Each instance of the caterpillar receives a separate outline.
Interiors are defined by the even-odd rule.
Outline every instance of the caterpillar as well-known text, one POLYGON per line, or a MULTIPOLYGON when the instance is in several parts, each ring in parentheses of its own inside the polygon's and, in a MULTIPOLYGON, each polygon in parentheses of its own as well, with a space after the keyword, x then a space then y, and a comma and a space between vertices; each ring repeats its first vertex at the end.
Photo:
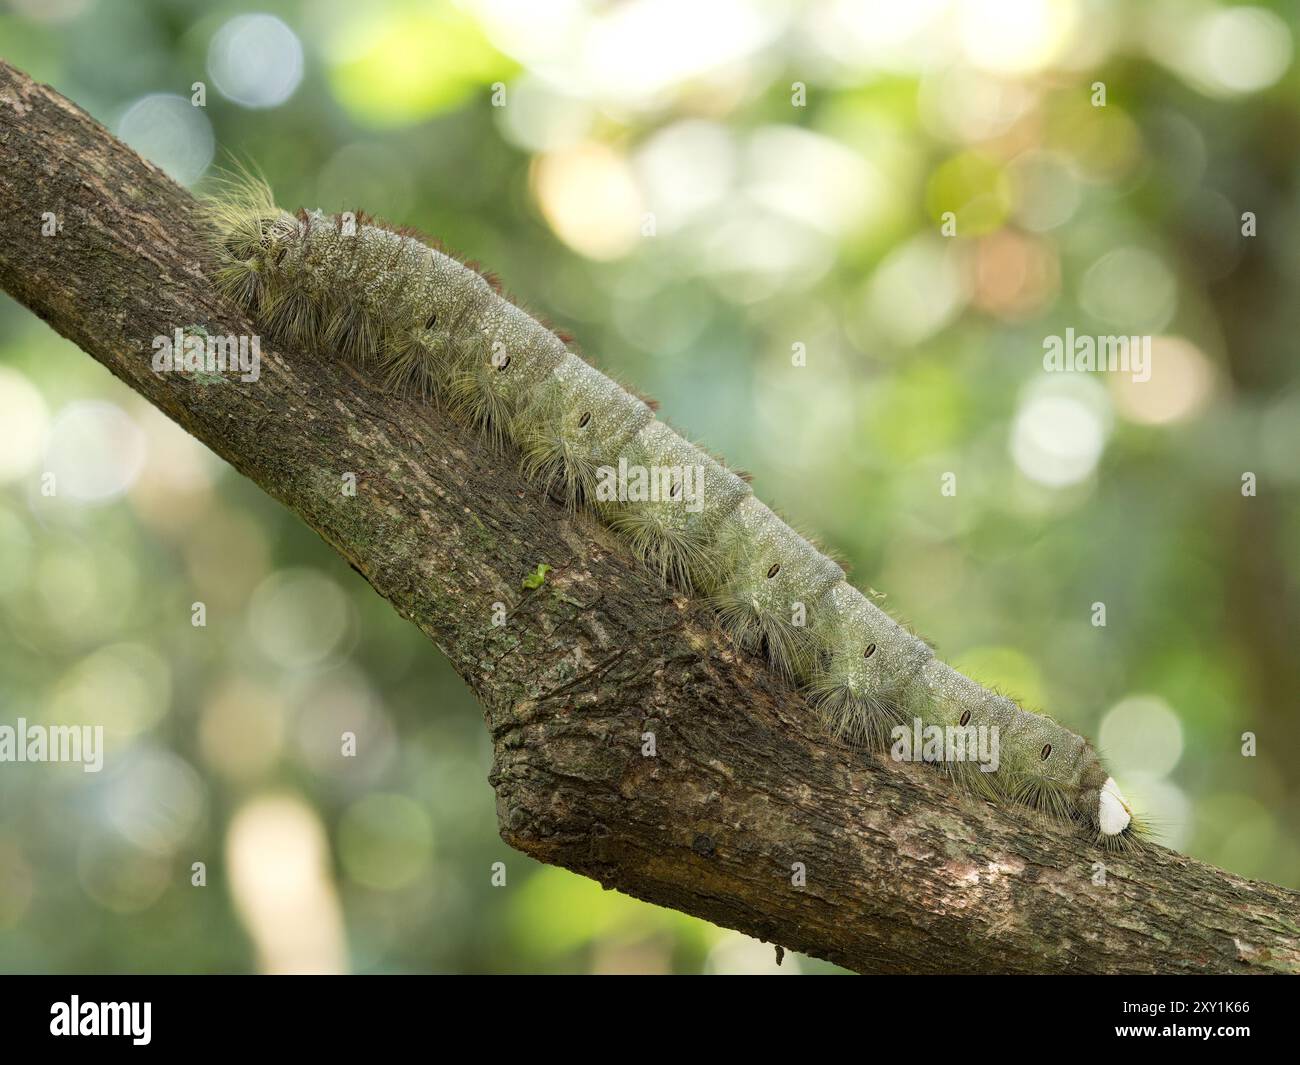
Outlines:
POLYGON ((931 648, 846 581, 844 570, 761 502, 743 477, 660 421, 651 405, 572 353, 566 342, 503 295, 490 279, 409 230, 390 227, 363 215, 281 210, 265 182, 245 174, 227 180, 204 204, 208 272, 219 292, 242 307, 278 345, 329 357, 340 356, 373 371, 384 388, 417 394, 444 407, 502 449, 512 449, 526 475, 570 508, 587 510, 605 523, 660 579, 706 601, 735 644, 758 654, 803 691, 832 734, 852 743, 909 757, 913 739, 923 740, 918 760, 934 762, 973 792, 1079 827, 1110 849, 1135 846, 1141 827, 1091 744, 1055 721, 975 683, 937 658, 931 648), (952 739, 991 736, 996 756, 980 761, 953 755, 952 739), (638 492, 612 491, 613 471, 639 473, 638 492))

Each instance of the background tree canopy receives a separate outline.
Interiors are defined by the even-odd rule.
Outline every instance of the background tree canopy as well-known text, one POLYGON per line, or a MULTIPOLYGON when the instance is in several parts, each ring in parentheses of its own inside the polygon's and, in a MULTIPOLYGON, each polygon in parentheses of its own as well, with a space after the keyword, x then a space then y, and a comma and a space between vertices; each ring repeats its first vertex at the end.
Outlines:
MULTIPOLYGON (((1300 887, 1300 727, 1295 639, 1300 601, 1300 389, 1297 384, 1300 103, 1294 8, 1118 0, 530 3, 525 0, 269 4, 12 0, 0 17, 0 53, 67 96, 198 193, 224 163, 244 159, 266 172, 282 205, 365 210, 422 229, 495 272, 524 304, 573 335, 593 363, 659 400, 674 426, 753 472, 758 493, 832 550, 959 669, 1096 738, 1132 804, 1154 816, 1164 842, 1237 873, 1300 887), (1044 340, 1075 334, 1152 336, 1151 375, 1044 372, 1044 340)), ((22 308, 5 299, 0 312, 0 721, 104 724, 109 758, 99 775, 70 766, 0 765, 0 966, 6 970, 751 971, 774 968, 772 948, 530 861, 499 842, 480 712, 446 663, 314 534, 22 308), (340 734, 356 733, 357 757, 340 757, 340 734), (192 863, 206 862, 207 888, 191 887, 192 863)), ((782 972, 832 968, 787 956, 782 972)))

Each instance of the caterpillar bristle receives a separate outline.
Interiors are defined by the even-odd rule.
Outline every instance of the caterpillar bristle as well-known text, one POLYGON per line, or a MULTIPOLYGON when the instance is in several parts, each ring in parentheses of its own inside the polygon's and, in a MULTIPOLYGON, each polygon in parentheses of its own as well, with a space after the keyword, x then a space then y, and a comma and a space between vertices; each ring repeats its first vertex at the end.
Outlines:
POLYGON ((539 481, 547 491, 560 490, 571 508, 585 501, 593 504, 600 467, 616 464, 624 446, 654 418, 645 405, 577 357, 567 353, 520 414, 518 437, 525 472, 539 481))
POLYGON ((351 346, 345 347, 323 330, 321 321, 322 309, 309 293, 291 288, 278 287, 269 291, 260 309, 272 332, 295 346, 317 352, 333 347, 352 361, 361 361, 353 352, 351 346))
POLYGON ((951 763, 946 767, 949 777, 969 796, 978 800, 995 802, 1002 798, 997 786, 996 773, 985 773, 977 762, 963 762, 951 763))
POLYGON ((1130 854, 1141 852, 1159 843, 1171 825, 1167 820, 1148 814, 1138 814, 1130 811, 1130 822, 1120 833, 1108 834, 1101 832, 1097 825, 1091 824, 1099 843, 1108 850, 1119 853, 1130 854))
POLYGON ((497 277, 446 255, 438 242, 408 227, 389 225, 360 210, 329 216, 317 210, 282 211, 262 178, 245 167, 219 177, 200 214, 210 236, 204 264, 218 292, 246 310, 271 339, 289 349, 340 357, 372 371, 384 389, 439 402, 498 450, 515 450, 523 474, 578 515, 598 517, 659 580, 705 600, 737 646, 763 656, 774 671, 799 685, 831 735, 882 752, 900 725, 1000 731, 1004 764, 998 768, 946 751, 935 764, 966 794, 1007 803, 1031 816, 1094 830, 1102 846, 1119 853, 1140 847, 1145 834, 1088 742, 1054 722, 970 681, 933 657, 934 649, 845 582, 844 567, 752 496, 749 473, 729 467, 655 418, 658 403, 621 386, 575 354, 571 336, 543 326, 507 298, 497 277), (652 490, 634 496, 610 495, 611 471, 618 469, 619 493, 633 465, 652 490))
POLYGON ((609 508, 605 518, 613 530, 622 536, 633 553, 644 561, 660 580, 689 592, 693 591, 698 583, 707 583, 711 577, 716 577, 720 564, 702 529, 676 526, 657 510, 634 506, 609 508))
POLYGON ((505 395, 494 387, 493 378, 498 372, 488 361, 480 361, 468 368, 455 371, 447 387, 447 402, 450 410, 477 431, 495 449, 502 449, 510 435, 511 420, 514 414, 513 406, 505 395))
POLYGON ((732 561, 718 535, 719 525, 732 515, 750 493, 748 487, 663 422, 653 418, 630 440, 602 471, 606 476, 594 504, 595 510, 662 579, 689 592, 706 594, 722 587, 732 561), (629 477, 620 484, 618 477, 629 477))
POLYGON ((1098 831, 1094 831, 1094 841, 1109 852, 1122 855, 1134 855, 1146 849, 1150 842, 1141 828, 1131 825, 1118 834, 1108 834, 1098 831))
POLYGON ((739 646, 763 656, 774 670, 783 676, 792 679, 807 674, 814 652, 807 629, 795 626, 779 611, 767 609, 747 594, 738 583, 728 583, 708 598, 722 626, 739 646))
POLYGON ((383 385, 386 390, 403 394, 414 393, 425 399, 433 398, 438 381, 430 372, 431 354, 422 337, 414 330, 397 328, 385 332, 377 362, 383 385))
POLYGON ((214 286, 227 299, 250 308, 255 307, 262 301, 264 290, 264 280, 257 263, 251 259, 236 258, 232 255, 227 261, 216 267, 213 273, 214 286))
POLYGON ((856 691, 845 684, 823 676, 815 676, 808 685, 809 700, 817 708, 828 731, 838 739, 877 751, 887 750, 893 729, 907 724, 907 714, 901 706, 891 700, 879 698, 869 693, 856 691))
POLYGON ((1069 792, 1057 782, 1041 777, 1023 777, 1010 781, 1007 793, 1013 801, 1039 816, 1058 821, 1070 821, 1075 819, 1073 799, 1069 792))
POLYGON ((378 226, 386 229, 400 237, 406 238, 441 252, 445 249, 441 242, 435 238, 414 227, 403 224, 393 224, 382 222, 378 226))
POLYGON ((260 259, 266 246, 269 227, 282 213, 275 203, 269 185, 246 167, 232 171, 218 173, 213 180, 216 195, 199 201, 198 214, 200 221, 218 238, 208 250, 209 264, 215 286, 227 298, 246 307, 256 306, 265 296, 266 282, 260 259))
POLYGON ((521 468, 526 476, 538 483, 546 494, 559 494, 570 509, 576 509, 583 501, 594 498, 599 465, 582 445, 575 441, 571 428, 564 421, 565 406, 559 396, 548 396, 537 401, 521 419, 517 439, 521 454, 521 468))

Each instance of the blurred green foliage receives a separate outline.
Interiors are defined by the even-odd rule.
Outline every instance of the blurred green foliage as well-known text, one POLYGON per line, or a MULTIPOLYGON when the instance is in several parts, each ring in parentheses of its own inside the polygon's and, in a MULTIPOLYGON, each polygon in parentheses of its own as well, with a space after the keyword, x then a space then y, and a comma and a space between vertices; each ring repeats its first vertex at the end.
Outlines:
MULTIPOLYGON (((200 191, 223 162, 255 163, 286 207, 358 208, 422 229, 499 274, 517 298, 572 334, 597 365, 659 398, 672 424, 754 472, 758 493, 835 552, 958 667, 1099 739, 1126 793, 1176 847, 1235 872, 1300 887, 1300 729, 1295 639, 1300 597, 1300 397, 1296 369, 1300 122, 1294 9, 1082 0, 668 4, 386 3, 236 3, 13 0, 0 16, 0 51, 200 191), (1043 338, 1065 332, 1153 336, 1152 376, 1045 373, 1043 338)), ((311 532, 9 300, 0 309, 0 719, 104 724, 109 760, 98 776, 71 766, 0 766, 0 968, 12 971, 191 971, 311 968, 377 971, 750 971, 775 969, 772 948, 532 863, 499 842, 480 712, 444 661, 311 532), (337 737, 351 732, 356 757, 341 757, 337 737)), ((788 957, 782 972, 831 967, 788 957)))

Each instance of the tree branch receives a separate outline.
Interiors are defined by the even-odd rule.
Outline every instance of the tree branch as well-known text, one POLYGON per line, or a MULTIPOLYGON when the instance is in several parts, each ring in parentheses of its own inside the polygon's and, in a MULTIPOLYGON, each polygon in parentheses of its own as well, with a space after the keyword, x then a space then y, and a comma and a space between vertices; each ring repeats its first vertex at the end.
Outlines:
POLYGON ((0 285, 313 527, 397 609, 441 648, 481 702, 494 745, 493 784, 502 836, 513 847, 637 896, 863 972, 1259 972, 1300 969, 1300 894, 1224 873, 1161 848, 1117 859, 1062 828, 1029 826, 1012 812, 959 797, 939 775, 923 767, 880 762, 826 740, 808 706, 751 657, 735 650, 698 605, 661 588, 594 523, 571 518, 439 410, 386 395, 344 363, 264 349, 260 380, 202 382, 184 374, 151 372, 152 337, 197 324, 213 335, 256 333, 239 310, 220 301, 202 275, 194 200, 68 101, 0 62, 0 285), (519 581, 542 561, 554 567, 541 588, 523 593, 519 581), (39 233, 46 210, 63 224, 55 237, 39 233), (355 497, 339 490, 348 471, 358 478, 355 497), (642 754, 643 733, 654 733, 656 756, 642 754), (493 626, 494 602, 504 604, 508 623, 493 626), (806 869, 806 886, 792 884, 796 862, 806 869), (1098 860, 1106 864, 1105 885, 1093 884, 1098 860))

